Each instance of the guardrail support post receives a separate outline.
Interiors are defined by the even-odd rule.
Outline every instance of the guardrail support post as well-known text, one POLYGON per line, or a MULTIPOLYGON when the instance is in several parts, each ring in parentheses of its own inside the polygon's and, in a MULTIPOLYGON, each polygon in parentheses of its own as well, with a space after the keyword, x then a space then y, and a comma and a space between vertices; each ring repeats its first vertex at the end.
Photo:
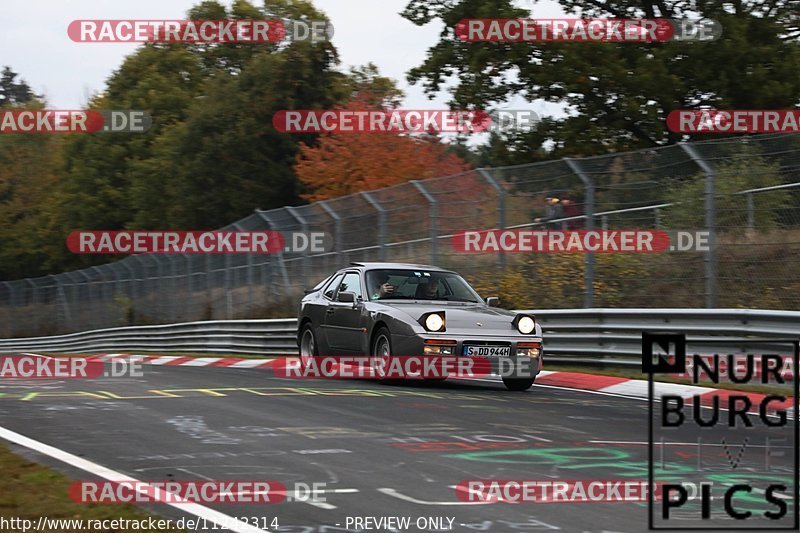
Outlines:
MULTIPOLYGON (((567 164, 574 174, 578 176, 584 184, 586 195, 584 214, 586 222, 585 228, 588 232, 594 230, 595 190, 593 182, 581 168, 577 161, 571 158, 564 158, 565 163, 567 164)), ((585 252, 585 274, 584 279, 585 289, 584 308, 590 308, 594 307, 594 297, 595 259, 593 252, 585 252)))
MULTIPOLYGON (((498 229, 503 230, 506 228, 506 191, 494 178, 490 172, 491 169, 485 168, 479 168, 477 170, 495 191, 498 197, 498 229)), ((501 250, 498 254, 498 263, 501 270, 505 270, 506 264, 506 260, 505 253, 501 250)))
POLYGON ((386 243, 387 239, 386 224, 386 210, 369 192, 361 192, 361 194, 367 201, 378 213, 378 232, 379 254, 380 261, 386 261, 386 243))
POLYGON ((418 180, 411 180, 410 182, 430 204, 430 228, 431 250, 431 264, 436 266, 438 258, 437 248, 438 234, 438 202, 434 196, 425 189, 422 183, 418 180))
POLYGON ((704 198, 706 230, 709 234, 708 243, 708 250, 705 257, 705 302, 706 308, 714 308, 717 304, 716 228, 715 184, 716 172, 699 154, 691 144, 681 143, 679 145, 706 175, 704 198))

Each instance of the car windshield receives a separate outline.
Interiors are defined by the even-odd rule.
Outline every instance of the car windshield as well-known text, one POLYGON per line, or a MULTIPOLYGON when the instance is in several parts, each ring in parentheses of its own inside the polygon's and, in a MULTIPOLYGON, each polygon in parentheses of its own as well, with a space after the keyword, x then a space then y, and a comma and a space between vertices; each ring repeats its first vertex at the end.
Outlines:
POLYGON ((368 271, 366 280, 369 291, 370 300, 438 300, 476 303, 482 301, 480 297, 461 276, 450 272, 430 271, 419 269, 380 269, 368 271))

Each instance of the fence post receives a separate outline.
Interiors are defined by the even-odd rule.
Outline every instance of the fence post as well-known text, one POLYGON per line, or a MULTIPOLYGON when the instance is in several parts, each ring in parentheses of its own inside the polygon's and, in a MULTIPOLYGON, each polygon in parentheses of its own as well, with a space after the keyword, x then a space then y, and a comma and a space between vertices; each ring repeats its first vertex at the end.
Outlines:
POLYGON ((747 225, 748 229, 753 230, 755 226, 754 213, 754 202, 753 193, 746 193, 747 217, 747 225))
POLYGON ((83 319, 87 314, 93 319, 93 314, 91 310, 92 294, 91 277, 87 274, 86 269, 82 269, 75 272, 83 278, 80 283, 81 284, 75 286, 78 296, 79 301, 82 300, 83 304, 78 307, 82 312, 81 318, 78 322, 77 330, 84 328, 86 323, 83 319), (86 297, 81 300, 81 294, 82 294, 86 297), (83 289, 80 287, 86 287, 83 289))
POLYGON ((410 182, 430 204, 430 227, 431 249, 431 264, 436 265, 438 261, 438 209, 438 202, 436 198, 424 188, 423 184, 418 180, 411 180, 410 182))
POLYGON ((8 282, 1 282, 6 286, 8 293, 8 298, 6 304, 8 307, 9 311, 7 314, 9 327, 8 330, 8 336, 13 338, 14 334, 14 318, 16 314, 14 308, 15 304, 14 299, 14 294, 12 285, 8 282))
MULTIPOLYGON (((310 277, 310 244, 303 250, 302 266, 303 280, 303 288, 306 288, 310 277)), ((285 209, 292 217, 300 223, 301 231, 308 237, 308 224, 306 218, 299 214, 296 208, 287 206, 285 209)))
POLYGON ((180 254, 186 260, 185 264, 186 272, 186 295, 183 300, 184 304, 190 306, 190 309, 194 309, 195 306, 193 305, 195 300, 193 290, 192 256, 191 254, 180 254))
POLYGON ((361 194, 367 201, 378 213, 378 231, 379 253, 379 257, 381 261, 386 261, 386 241, 387 237, 386 232, 386 211, 384 207, 367 192, 361 192, 361 194))
MULTIPOLYGON (((247 264, 247 275, 246 273, 247 281, 247 307, 246 312, 250 312, 253 306, 253 284, 252 265, 253 267, 252 253, 248 253, 246 258, 247 264)), ((237 221, 232 224, 236 231, 246 231, 237 221)))
POLYGON ((334 228, 335 234, 333 240, 334 251, 341 263, 342 248, 341 235, 341 217, 328 203, 328 201, 319 201, 318 203, 322 209, 334 220, 334 228))
MULTIPOLYGON (((160 262, 151 254, 146 254, 139 257, 150 259, 155 265, 156 269, 155 280, 157 280, 154 284, 157 288, 158 295, 155 297, 158 303, 154 305, 155 310, 159 321, 163 320, 164 310, 164 304, 162 296, 164 294, 163 281, 163 274, 160 262)), ((145 276, 147 271, 145 266, 145 276)), ((146 275, 146 279, 149 279, 146 275)))
MULTIPOLYGON (((500 230, 504 230, 506 226, 506 192, 493 177, 487 168, 479 168, 477 170, 497 193, 498 199, 498 225, 500 230)), ((498 261, 500 269, 504 270, 506 266, 506 260, 505 253, 501 250, 498 254, 498 261)))
POLYGON ((705 209, 705 225, 708 232, 708 250, 705 257, 705 286, 706 298, 705 304, 707 308, 715 308, 717 304, 716 228, 715 182, 716 178, 716 172, 699 154, 692 145, 684 143, 678 144, 689 156, 696 165, 702 170, 705 175, 704 205, 705 209))
POLYGON ((136 322, 136 313, 135 309, 136 301, 136 294, 137 282, 135 276, 135 271, 132 266, 127 263, 131 262, 132 263, 136 256, 131 256, 130 258, 126 258, 119 262, 126 270, 128 274, 128 279, 130 283, 130 286, 127 291, 123 291, 123 293, 127 293, 130 301, 129 306, 124 317, 124 325, 134 325, 136 322))
MULTIPOLYGON (((280 250, 277 255, 280 262, 280 266, 283 282, 283 286, 288 290, 290 286, 288 275, 283 254, 283 250, 280 250)), ((265 212, 256 208, 256 214, 266 221, 270 230, 277 231, 277 227, 265 212)))
MULTIPOLYGON (((565 162, 575 175, 581 179, 586 191, 586 197, 584 213, 586 223, 584 228, 588 231, 594 230, 595 190, 594 184, 587 174, 582 170, 578 162, 571 158, 563 158, 565 162)), ((585 276, 584 280, 585 288, 584 308, 594 308, 594 289, 595 267, 595 258, 593 252, 585 252, 585 276)))

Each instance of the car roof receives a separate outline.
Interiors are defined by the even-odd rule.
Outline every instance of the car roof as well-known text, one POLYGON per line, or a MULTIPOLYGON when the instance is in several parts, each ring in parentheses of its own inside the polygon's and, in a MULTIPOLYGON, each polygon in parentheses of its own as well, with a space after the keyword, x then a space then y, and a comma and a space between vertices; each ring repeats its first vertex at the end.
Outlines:
POLYGON ((430 270, 444 272, 449 272, 448 270, 436 266, 428 265, 406 263, 386 262, 351 262, 349 267, 341 270, 355 267, 361 270, 382 269, 396 269, 394 268, 402 269, 406 268, 411 269, 415 269, 430 270))

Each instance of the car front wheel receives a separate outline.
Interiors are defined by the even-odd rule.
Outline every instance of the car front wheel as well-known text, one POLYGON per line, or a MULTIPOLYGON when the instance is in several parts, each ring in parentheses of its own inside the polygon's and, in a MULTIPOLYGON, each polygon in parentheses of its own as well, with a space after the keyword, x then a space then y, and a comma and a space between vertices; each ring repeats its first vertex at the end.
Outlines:
POLYGON ((505 378, 504 376, 503 381, 508 390, 513 391, 523 391, 527 390, 532 387, 535 380, 535 377, 525 378, 505 378))
POLYGON ((302 369, 308 368, 312 359, 319 355, 318 348, 312 326, 310 323, 303 327, 300 337, 300 358, 302 369))
POLYGON ((382 382, 386 382, 395 381, 388 379, 386 373, 390 367, 391 359, 391 334, 387 328, 381 327, 376 333, 373 341, 371 354, 374 359, 373 367, 377 378, 382 382))

